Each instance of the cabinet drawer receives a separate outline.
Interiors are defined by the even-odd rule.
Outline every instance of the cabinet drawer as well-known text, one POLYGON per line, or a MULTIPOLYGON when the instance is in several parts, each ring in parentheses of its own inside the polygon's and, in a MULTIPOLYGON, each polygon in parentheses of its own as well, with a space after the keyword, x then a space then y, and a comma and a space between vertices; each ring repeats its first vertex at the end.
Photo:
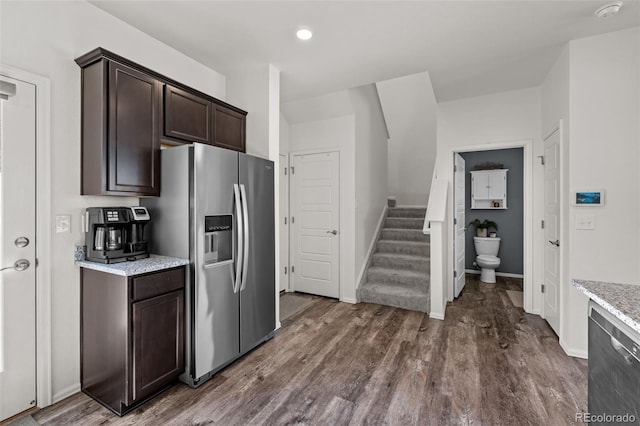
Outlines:
POLYGON ((184 288, 185 282, 185 267, 150 274, 138 277, 132 279, 132 293, 133 301, 137 301, 184 288))

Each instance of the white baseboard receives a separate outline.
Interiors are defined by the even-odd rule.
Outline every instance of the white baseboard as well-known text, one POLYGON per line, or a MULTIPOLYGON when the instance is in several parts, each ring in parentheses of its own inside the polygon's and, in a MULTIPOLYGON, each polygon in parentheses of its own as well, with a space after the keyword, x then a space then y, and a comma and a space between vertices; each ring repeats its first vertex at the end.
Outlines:
POLYGON ((380 237, 385 219, 389 208, 385 205, 383 208, 376 230, 372 239, 369 246, 365 260, 363 263, 357 279, 357 290, 361 287, 363 283, 366 270, 370 264, 374 251, 376 244, 380 237))
POLYGON ((60 390, 53 395, 52 400, 52 405, 74 394, 79 392, 81 389, 80 383, 78 382, 60 390))
POLYGON ((567 347, 563 342, 561 339, 559 342, 561 347, 565 352, 568 355, 572 357, 580 358, 584 359, 588 359, 588 352, 583 350, 579 350, 567 347))
POLYGON ((429 317, 431 319, 444 320, 444 314, 431 314, 430 312, 429 317))
POLYGON ((343 302, 351 304, 355 304, 359 303, 359 301, 355 299, 343 297, 343 298, 338 299, 342 302, 343 302))
MULTIPOLYGON (((524 275, 522 274, 505 273, 501 272, 496 272, 496 276, 508 277, 515 278, 519 278, 524 279, 524 275)), ((475 270, 466 269, 465 272, 466 273, 480 275, 482 271, 477 270, 473 269, 475 270)))

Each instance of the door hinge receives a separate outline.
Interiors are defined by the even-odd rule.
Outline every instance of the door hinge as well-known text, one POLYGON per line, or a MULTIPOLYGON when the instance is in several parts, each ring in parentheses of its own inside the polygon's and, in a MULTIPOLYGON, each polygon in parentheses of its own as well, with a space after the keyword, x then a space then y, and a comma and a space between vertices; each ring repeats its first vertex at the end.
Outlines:
POLYGON ((454 225, 457 225, 457 218, 454 218, 454 225))
POLYGON ((292 176, 295 172, 295 167, 293 166, 290 167, 291 172, 292 176))
POLYGON ((284 217, 284 225, 287 225, 287 217, 284 217))
POLYGON ((541 292, 544 293, 545 293, 545 286, 543 283, 541 286, 541 292))
POLYGON ((544 229, 545 227, 545 221, 543 220, 541 220, 541 228, 544 229))
POLYGON ((540 161, 541 165, 545 165, 545 157, 542 155, 536 157, 540 159, 540 161))
POLYGON ((295 222, 295 217, 292 216, 291 221, 292 224, 296 223, 295 222))
POLYGON ((295 272, 295 268, 292 264, 291 269, 291 273, 294 273, 295 272))
POLYGON ((284 273, 286 276, 287 272, 287 266, 285 266, 284 269, 284 273))
POLYGON ((454 278, 458 277, 457 276, 457 271, 454 270, 454 278))
POLYGON ((284 174, 286 177, 287 173, 287 169, 285 166, 284 170, 284 174))

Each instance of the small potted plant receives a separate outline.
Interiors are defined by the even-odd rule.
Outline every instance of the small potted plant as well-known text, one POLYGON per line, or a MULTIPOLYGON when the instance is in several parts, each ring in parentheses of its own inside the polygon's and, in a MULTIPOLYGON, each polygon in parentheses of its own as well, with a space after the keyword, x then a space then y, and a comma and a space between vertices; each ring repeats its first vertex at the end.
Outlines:
POLYGON ((493 228, 497 231, 498 227, 496 223, 492 221, 485 219, 483 222, 476 218, 468 224, 470 226, 474 226, 478 237, 487 237, 487 233, 489 228, 493 228))

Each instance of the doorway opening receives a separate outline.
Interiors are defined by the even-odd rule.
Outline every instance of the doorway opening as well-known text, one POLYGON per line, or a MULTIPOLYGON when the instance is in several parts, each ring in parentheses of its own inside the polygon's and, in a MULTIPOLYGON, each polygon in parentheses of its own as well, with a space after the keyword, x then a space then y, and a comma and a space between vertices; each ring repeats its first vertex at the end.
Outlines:
POLYGON ((514 306, 520 305, 526 312, 533 312, 532 264, 533 246, 532 230, 533 226, 532 204, 533 206, 531 141, 518 141, 510 143, 485 144, 460 148, 453 151, 453 159, 455 166, 453 181, 454 188, 451 206, 454 213, 454 223, 450 230, 453 250, 450 263, 452 274, 448 288, 448 297, 450 301, 458 296, 466 283, 472 283, 476 286, 489 285, 495 286, 496 282, 510 292, 505 294, 514 306))

